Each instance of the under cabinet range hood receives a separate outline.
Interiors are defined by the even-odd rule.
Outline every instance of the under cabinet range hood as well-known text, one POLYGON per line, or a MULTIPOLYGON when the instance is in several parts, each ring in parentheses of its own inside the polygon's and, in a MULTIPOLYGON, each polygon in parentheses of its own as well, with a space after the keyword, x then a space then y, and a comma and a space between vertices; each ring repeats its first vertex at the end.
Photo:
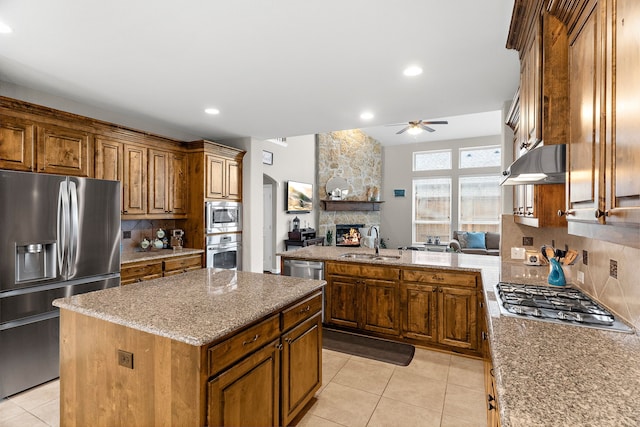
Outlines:
POLYGON ((543 184, 552 184, 565 183, 566 179, 566 144, 555 145, 539 146, 529 151, 520 157, 515 161, 503 172, 503 179, 499 185, 543 184))

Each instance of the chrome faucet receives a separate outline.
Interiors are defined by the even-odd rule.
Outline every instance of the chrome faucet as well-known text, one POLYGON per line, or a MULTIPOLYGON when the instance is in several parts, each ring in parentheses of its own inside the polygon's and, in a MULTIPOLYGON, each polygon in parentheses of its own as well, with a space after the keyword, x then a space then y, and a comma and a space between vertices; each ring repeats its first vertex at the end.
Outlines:
POLYGON ((372 232, 372 230, 376 230, 375 231, 376 236, 374 240, 374 245, 375 255, 378 256, 379 254, 379 233, 377 227, 373 226, 369 229, 367 236, 371 236, 372 232))

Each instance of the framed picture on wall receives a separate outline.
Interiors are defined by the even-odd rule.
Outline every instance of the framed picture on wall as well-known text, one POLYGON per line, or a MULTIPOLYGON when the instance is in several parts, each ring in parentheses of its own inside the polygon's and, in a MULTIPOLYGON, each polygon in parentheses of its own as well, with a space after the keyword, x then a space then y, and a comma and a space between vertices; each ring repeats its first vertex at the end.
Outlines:
POLYGON ((273 153, 268 151, 263 150, 262 155, 262 163, 265 164, 269 165, 273 165, 273 153))

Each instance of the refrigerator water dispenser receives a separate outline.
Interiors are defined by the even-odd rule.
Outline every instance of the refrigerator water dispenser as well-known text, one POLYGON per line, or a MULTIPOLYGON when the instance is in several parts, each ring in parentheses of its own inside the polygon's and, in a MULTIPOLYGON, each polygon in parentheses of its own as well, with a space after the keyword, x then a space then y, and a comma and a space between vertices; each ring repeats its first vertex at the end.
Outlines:
POLYGON ((54 278, 56 277, 56 242, 42 242, 40 243, 31 243, 16 246, 16 256, 15 260, 16 266, 16 282, 20 282, 33 281, 54 278))

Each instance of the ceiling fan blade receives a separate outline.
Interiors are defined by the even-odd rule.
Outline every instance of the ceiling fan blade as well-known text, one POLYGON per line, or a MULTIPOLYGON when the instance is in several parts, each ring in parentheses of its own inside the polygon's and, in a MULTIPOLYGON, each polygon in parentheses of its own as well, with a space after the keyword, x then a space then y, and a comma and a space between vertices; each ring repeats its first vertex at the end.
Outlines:
POLYGON ((405 122, 403 123, 389 124, 383 125, 386 126, 405 126, 408 124, 405 122))
POLYGON ((395 133, 397 134, 401 134, 405 132, 406 131, 411 128, 411 126, 407 126, 401 130, 395 133))
POLYGON ((448 124, 448 121, 424 121, 421 123, 426 124, 448 124))
POLYGON ((433 132, 436 130, 432 128, 424 125, 425 124, 420 124, 419 126, 420 128, 429 132, 433 132))

